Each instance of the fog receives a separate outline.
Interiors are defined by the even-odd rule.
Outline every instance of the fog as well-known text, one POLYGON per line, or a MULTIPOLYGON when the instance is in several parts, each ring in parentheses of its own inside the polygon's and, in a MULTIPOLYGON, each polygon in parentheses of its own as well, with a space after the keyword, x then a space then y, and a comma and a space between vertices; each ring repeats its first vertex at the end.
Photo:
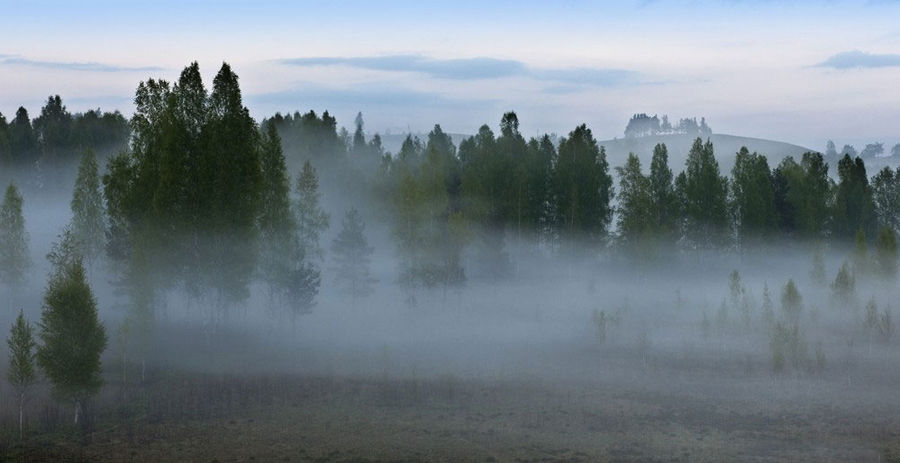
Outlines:
MULTIPOLYGON (((486 124, 471 135, 446 134, 438 124, 426 135, 387 140, 366 132, 361 112, 348 131, 325 110, 250 119, 232 69, 224 63, 208 96, 194 62, 176 83, 140 82, 129 137, 93 147, 98 167, 92 178, 90 150, 49 141, 46 119, 27 157, 13 148, 0 182, 19 186, 30 263, 21 279, 5 281, 0 326, 11 332, 0 370, 10 381, 0 384, 0 459, 28 461, 287 461, 581 461, 882 460, 898 456, 896 392, 900 368, 891 304, 898 298, 896 230, 900 220, 900 173, 892 156, 874 160, 828 157, 795 145, 730 135, 681 133, 597 141, 585 124, 562 136, 523 137, 514 111, 503 114, 497 136, 486 124), (88 194, 95 192, 103 249, 91 255, 90 236, 82 233, 88 194), (36 332, 22 361, 15 341, 20 311, 36 332), (88 288, 95 299, 101 337, 96 334, 88 288), (32 381, 16 380, 36 360, 32 381)), ((11 187, 3 205, 2 270, 13 266, 14 199, 11 187)), ((59 99, 48 99, 60 115, 67 114, 59 99)))

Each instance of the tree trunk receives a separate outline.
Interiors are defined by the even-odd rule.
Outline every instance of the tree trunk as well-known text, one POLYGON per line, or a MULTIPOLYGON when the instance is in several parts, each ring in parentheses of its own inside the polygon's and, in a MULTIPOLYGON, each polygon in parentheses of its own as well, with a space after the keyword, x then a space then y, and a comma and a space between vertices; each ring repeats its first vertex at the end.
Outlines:
POLYGON ((24 439, 23 438, 23 418, 24 396, 24 392, 20 392, 19 409, 19 422, 20 440, 24 439))
POLYGON ((80 408, 80 401, 76 401, 75 404, 75 411, 74 422, 76 426, 78 424, 80 408))

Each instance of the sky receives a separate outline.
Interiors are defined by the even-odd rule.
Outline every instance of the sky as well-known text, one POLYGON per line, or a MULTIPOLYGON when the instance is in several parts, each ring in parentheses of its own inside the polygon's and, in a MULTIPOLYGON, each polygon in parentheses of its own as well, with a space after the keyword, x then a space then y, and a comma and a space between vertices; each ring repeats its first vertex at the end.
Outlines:
POLYGON ((245 103, 257 119, 279 112, 330 110, 342 125, 351 126, 358 110, 363 113, 368 133, 426 132, 437 122, 448 132, 473 133, 485 122, 496 129, 503 111, 516 110, 524 134, 565 133, 585 122, 600 140, 620 136, 632 113, 668 114, 671 119, 705 116, 715 132, 774 139, 822 150, 827 139, 843 143, 900 142, 900 0, 814 1, 735 0, 719 2, 697 0, 577 1, 326 1, 78 1, 0 1, 0 112, 10 118, 21 104, 35 116, 48 95, 59 94, 71 112, 100 107, 130 114, 136 84, 151 77, 175 81, 183 67, 198 60, 208 86, 222 62, 228 62, 240 77, 245 103))

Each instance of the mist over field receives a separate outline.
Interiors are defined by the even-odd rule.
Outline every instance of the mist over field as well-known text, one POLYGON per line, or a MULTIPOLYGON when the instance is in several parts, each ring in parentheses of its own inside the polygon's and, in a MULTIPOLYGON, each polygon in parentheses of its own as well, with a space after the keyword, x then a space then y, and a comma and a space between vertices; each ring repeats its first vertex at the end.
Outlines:
MULTIPOLYGON (((191 31, 144 7, 44 5, 18 9, 0 23, 19 33, 0 54, 0 327, 0 461, 308 461, 313 462, 900 461, 900 345, 895 317, 900 297, 900 136, 894 83, 899 65, 894 3, 800 2, 790 5, 664 1, 610 6, 482 5, 346 5, 346 11, 322 5, 219 6, 202 12, 207 23, 191 31), (108 47, 69 29, 76 19, 87 27, 103 15, 120 20, 108 47), (57 28, 42 37, 22 28, 38 15, 57 28), (769 29, 763 38, 725 40, 727 31, 769 29), (242 23, 239 42, 224 29, 242 23), (157 48, 140 40, 154 29, 157 48), (832 32, 858 30, 852 39, 832 32)), ((193 3, 178 13, 186 20, 202 14, 193 3)))

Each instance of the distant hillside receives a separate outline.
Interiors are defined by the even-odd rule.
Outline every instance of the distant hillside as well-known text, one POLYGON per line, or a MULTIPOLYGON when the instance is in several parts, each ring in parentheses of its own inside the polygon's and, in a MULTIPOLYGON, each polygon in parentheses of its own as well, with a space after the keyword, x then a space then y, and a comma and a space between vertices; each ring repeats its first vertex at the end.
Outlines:
MULTIPOLYGON (((687 155, 693 142, 697 137, 692 135, 678 134, 671 134, 597 141, 600 145, 606 148, 607 158, 611 167, 622 166, 629 152, 633 152, 640 157, 644 170, 648 169, 654 146, 659 143, 663 143, 667 146, 669 157, 669 164, 673 171, 677 173, 683 169, 687 155)), ((716 157, 719 162, 721 172, 726 175, 730 173, 735 155, 744 145, 752 152, 756 152, 764 155, 768 158, 770 167, 775 167, 785 156, 794 156, 798 161, 802 154, 809 151, 817 151, 808 148, 787 143, 770 140, 722 134, 713 134, 708 139, 713 143, 716 157)))

